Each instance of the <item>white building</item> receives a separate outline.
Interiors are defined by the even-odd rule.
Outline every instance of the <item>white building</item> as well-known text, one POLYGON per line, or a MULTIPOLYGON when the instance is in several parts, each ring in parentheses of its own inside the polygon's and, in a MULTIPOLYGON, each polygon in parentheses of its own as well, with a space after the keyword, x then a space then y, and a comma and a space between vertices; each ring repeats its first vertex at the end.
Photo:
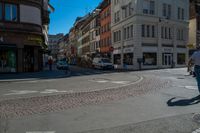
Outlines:
POLYGON ((132 69, 140 69, 138 68, 147 69, 157 68, 180 67, 185 66, 188 56, 188 52, 187 48, 188 38, 189 0, 112 0, 111 4, 112 18, 112 43, 114 48, 113 55, 113 61, 116 68, 122 68, 124 67, 132 69))
POLYGON ((53 35, 48 35, 48 49, 50 52, 50 53, 53 57, 53 58, 57 59, 57 58, 59 51, 59 40, 63 38, 64 36, 64 34, 60 33, 61 34, 53 35))

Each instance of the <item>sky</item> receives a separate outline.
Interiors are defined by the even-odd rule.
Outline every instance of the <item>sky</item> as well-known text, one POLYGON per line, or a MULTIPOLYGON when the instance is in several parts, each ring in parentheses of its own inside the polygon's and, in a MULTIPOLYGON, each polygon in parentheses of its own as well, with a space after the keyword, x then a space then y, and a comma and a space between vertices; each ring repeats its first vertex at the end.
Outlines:
POLYGON ((49 34, 65 33, 63 34, 65 34, 69 32, 69 30, 73 25, 75 21, 78 16, 83 16, 95 9, 101 1, 102 0, 50 0, 51 5, 55 8, 55 12, 51 13, 50 18, 49 34))

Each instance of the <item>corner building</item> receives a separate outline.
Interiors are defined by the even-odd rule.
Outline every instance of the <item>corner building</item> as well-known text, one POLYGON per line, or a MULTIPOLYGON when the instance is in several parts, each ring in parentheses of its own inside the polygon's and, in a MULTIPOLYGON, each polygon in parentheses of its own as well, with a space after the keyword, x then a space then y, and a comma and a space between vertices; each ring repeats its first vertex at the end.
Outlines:
POLYGON ((112 35, 112 42, 114 50, 112 56, 113 62, 116 68, 136 69, 134 70, 142 69, 165 68, 177 67, 181 67, 185 66, 188 58, 188 51, 187 47, 188 41, 189 22, 188 24, 189 16, 189 0, 112 0, 111 5, 111 11, 112 21, 111 25, 112 35))
POLYGON ((48 0, 0 0, 0 73, 24 72, 34 72, 42 70, 42 59, 43 49, 47 44, 48 39, 47 38, 47 29, 49 22, 48 0))

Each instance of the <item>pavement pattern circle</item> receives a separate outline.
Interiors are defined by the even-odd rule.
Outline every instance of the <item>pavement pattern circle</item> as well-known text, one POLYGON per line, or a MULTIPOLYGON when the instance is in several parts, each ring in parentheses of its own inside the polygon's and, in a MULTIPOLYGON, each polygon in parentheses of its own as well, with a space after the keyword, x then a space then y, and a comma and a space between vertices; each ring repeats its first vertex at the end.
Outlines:
POLYGON ((164 88, 169 85, 170 81, 163 80, 158 77, 154 76, 144 76, 142 81, 135 84, 131 84, 128 86, 123 86, 118 88, 114 88, 103 90, 94 91, 88 92, 81 92, 65 94, 61 94, 48 96, 41 96, 29 98, 14 99, 6 100, 0 102, 0 119, 3 119, 19 117, 36 114, 61 111, 81 106, 93 105, 98 104, 105 103, 110 101, 124 99, 128 97, 132 97, 142 95, 149 93, 153 93, 162 88, 164 88))

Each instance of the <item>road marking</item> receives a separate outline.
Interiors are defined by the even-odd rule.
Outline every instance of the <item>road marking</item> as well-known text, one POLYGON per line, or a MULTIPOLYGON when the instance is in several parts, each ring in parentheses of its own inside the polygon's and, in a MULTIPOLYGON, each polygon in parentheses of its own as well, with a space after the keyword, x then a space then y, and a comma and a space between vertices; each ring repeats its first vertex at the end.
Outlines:
POLYGON ((25 132, 28 133, 57 133, 54 131, 27 131, 29 132, 25 132))
POLYGON ((11 93, 5 94, 3 94, 7 96, 12 95, 23 95, 28 94, 37 93, 39 91, 35 91, 25 90, 19 91, 15 90, 11 90, 11 93))
POLYGON ((198 90, 198 87, 196 86, 185 86, 186 89, 194 90, 198 90))
POLYGON ((131 82, 129 81, 111 81, 111 83, 118 84, 127 84, 131 82))
POLYGON ((23 95, 36 93, 45 94, 60 93, 73 93, 73 91, 72 90, 66 91, 62 91, 64 90, 60 91, 55 89, 47 89, 43 91, 35 91, 25 90, 19 91, 15 90, 11 90, 11 93, 4 94, 5 96, 14 95, 23 95))
POLYGON ((44 94, 58 93, 66 93, 68 91, 61 91, 54 89, 46 89, 46 90, 39 93, 44 94))

